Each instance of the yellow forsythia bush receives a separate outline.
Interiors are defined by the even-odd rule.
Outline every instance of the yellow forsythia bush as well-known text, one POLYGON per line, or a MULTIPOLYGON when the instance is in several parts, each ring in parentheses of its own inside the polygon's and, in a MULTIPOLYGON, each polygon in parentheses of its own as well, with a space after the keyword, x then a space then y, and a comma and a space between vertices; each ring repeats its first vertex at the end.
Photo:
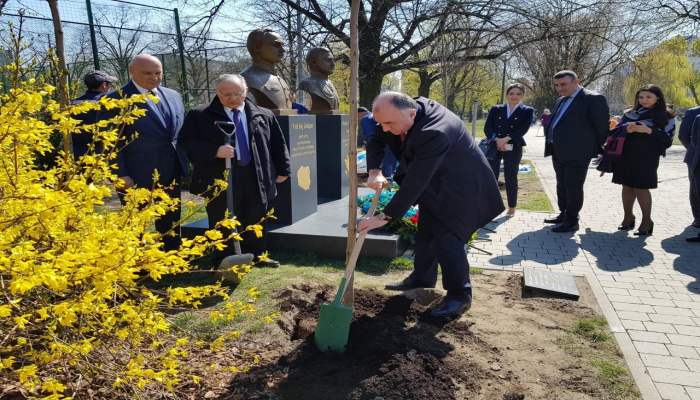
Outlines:
MULTIPOLYGON (((15 382, 33 397, 55 399, 70 398, 88 386, 99 388, 107 399, 140 397, 156 391, 175 390, 181 384, 196 382, 200 379, 186 364, 191 345, 217 350, 235 333, 204 344, 176 335, 166 317, 167 308, 196 308, 204 297, 217 296, 230 301, 212 311, 213 320, 229 320, 241 313, 256 313, 249 300, 257 295, 254 288, 238 301, 229 300, 228 290, 218 284, 195 287, 170 288, 157 292, 139 284, 147 275, 155 281, 166 274, 182 274, 191 271, 190 260, 200 257, 212 246, 222 246, 225 240, 217 230, 207 232, 207 236, 185 241, 180 251, 162 252, 158 233, 149 228, 153 220, 174 206, 180 199, 170 199, 162 190, 130 189, 127 204, 114 212, 97 212, 96 207, 112 194, 105 182, 117 179, 108 163, 115 155, 115 145, 119 132, 108 127, 131 122, 145 113, 133 105, 145 100, 141 97, 119 100, 103 98, 98 104, 84 103, 65 111, 51 98, 55 88, 33 79, 24 82, 14 82, 0 98, 0 382, 15 382), (77 129, 91 130, 104 147, 100 154, 91 153, 77 160, 62 152, 54 168, 35 165, 36 155, 54 150, 47 139, 54 131, 66 136, 77 129), (121 114, 97 127, 81 126, 70 116, 100 107, 121 109, 121 114)), ((16 64, 3 67, 6 76, 12 76, 20 67, 16 64)), ((223 223, 231 227, 233 219, 223 223)), ((221 181, 218 191, 226 186, 221 181)), ((240 272, 250 271, 247 265, 240 272)))

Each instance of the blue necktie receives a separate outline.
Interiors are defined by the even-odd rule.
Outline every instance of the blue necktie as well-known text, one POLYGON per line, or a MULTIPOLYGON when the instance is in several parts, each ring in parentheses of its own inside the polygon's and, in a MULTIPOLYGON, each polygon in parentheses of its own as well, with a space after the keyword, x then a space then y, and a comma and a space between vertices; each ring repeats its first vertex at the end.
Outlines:
POLYGON ((245 133, 239 113, 240 113, 240 109, 234 109, 233 112, 234 114, 233 119, 236 129, 236 148, 238 149, 240 157, 240 162, 246 166, 250 161, 250 153, 245 133))

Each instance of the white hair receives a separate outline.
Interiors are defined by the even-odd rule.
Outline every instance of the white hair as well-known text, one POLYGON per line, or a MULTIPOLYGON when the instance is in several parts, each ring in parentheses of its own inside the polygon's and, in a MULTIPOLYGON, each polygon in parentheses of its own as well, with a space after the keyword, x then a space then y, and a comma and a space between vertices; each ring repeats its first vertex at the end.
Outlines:
POLYGON ((218 91, 218 86, 223 82, 231 82, 237 84, 241 86, 245 89, 247 89, 247 85, 245 79, 241 75, 237 74, 221 74, 215 81, 215 86, 218 91))

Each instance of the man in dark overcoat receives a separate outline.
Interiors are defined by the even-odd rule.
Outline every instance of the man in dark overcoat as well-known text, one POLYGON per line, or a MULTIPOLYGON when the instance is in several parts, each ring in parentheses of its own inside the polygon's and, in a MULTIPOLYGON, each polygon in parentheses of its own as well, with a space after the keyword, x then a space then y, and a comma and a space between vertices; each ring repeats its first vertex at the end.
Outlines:
POLYGON ((579 214, 584 202, 584 184, 591 160, 600 154, 609 132, 609 107, 605 97, 582 87, 575 73, 571 71, 561 71, 553 76, 553 83, 558 93, 562 96, 556 101, 552 119, 546 131, 545 157, 551 156, 556 176, 558 207, 561 213, 555 218, 545 219, 545 223, 557 224, 552 228, 552 232, 570 232, 579 230, 579 214))
MULTIPOLYGON (((159 172, 159 179, 156 183, 163 185, 169 197, 180 199, 181 193, 181 178, 187 170, 188 162, 184 151, 178 144, 178 134, 184 118, 184 106, 181 96, 174 90, 160 86, 163 75, 163 68, 159 59, 147 54, 141 54, 134 57, 130 63, 129 70, 132 80, 121 87, 121 91, 115 91, 105 94, 111 98, 130 97, 136 95, 149 94, 158 98, 158 103, 150 99, 135 106, 146 110, 145 116, 139 118, 132 124, 124 125, 117 145, 119 150, 115 159, 116 173, 122 182, 114 185, 118 189, 125 190, 133 186, 150 189, 154 185, 153 177, 155 170, 159 172)), ((172 230, 175 223, 180 222, 180 206, 176 209, 163 215, 155 221, 156 230, 160 233, 164 234, 172 230)), ((167 233, 162 239, 165 251, 179 249, 181 242, 179 226, 174 237, 167 233)), ((113 118, 120 110, 113 109, 98 112, 97 121, 113 118)), ((119 198, 123 201, 121 193, 119 198)))
MULTIPOLYGON (((688 163, 691 181, 693 181, 693 186, 696 191, 695 195, 700 199, 700 151, 697 151, 700 145, 700 115, 696 116, 692 125, 690 142, 696 150, 688 163)), ((686 238, 686 241, 691 242, 700 243, 700 233, 698 235, 686 238)))
MULTIPOLYGON (((213 198, 208 190, 216 179, 224 180, 225 158, 231 158, 235 215, 244 227, 257 223, 266 215, 270 201, 277 195, 276 183, 284 182, 291 174, 290 157, 280 125, 270 110, 257 106, 245 98, 248 90, 243 76, 225 73, 216 80, 216 96, 210 104, 199 105, 188 112, 180 136, 180 142, 194 166, 191 193, 204 195, 210 200, 206 207, 210 229, 224 219, 227 207, 225 193, 213 198), (226 135, 215 125, 215 121, 231 121, 236 127, 234 146, 225 145, 226 135)), ((266 227, 264 222, 262 235, 259 239, 252 231, 242 236, 241 248, 243 252, 253 254, 258 266, 275 267, 280 264, 273 260, 258 261, 258 257, 266 251, 266 227)), ((212 262, 217 267, 226 256, 234 253, 231 245, 224 250, 215 253, 212 262)), ((221 229, 224 236, 231 234, 225 229, 221 229)))
POLYGON ((412 205, 419 204, 419 215, 415 249, 414 271, 403 281, 385 286, 389 290, 404 290, 435 287, 437 279, 437 265, 441 265, 443 276, 442 283, 448 294, 432 311, 433 316, 448 317, 459 316, 471 306, 472 292, 465 246, 475 232, 501 213, 505 208, 493 172, 460 118, 435 101, 421 97, 414 100, 404 93, 386 92, 377 97, 373 105, 373 114, 378 126, 367 144, 367 160, 369 173, 368 186, 376 189, 387 182, 381 171, 385 145, 397 155, 400 166, 394 177, 400 187, 381 215, 362 220, 358 231, 363 232, 383 226, 391 219, 401 219, 412 205))

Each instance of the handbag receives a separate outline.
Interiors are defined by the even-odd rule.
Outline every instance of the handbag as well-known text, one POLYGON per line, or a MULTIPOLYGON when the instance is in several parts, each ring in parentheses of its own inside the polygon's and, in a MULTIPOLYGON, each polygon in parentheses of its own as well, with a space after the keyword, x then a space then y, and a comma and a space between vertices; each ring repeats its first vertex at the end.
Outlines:
POLYGON ((479 142, 478 146, 484 154, 487 159, 492 160, 497 157, 497 149, 495 140, 496 134, 495 134, 490 138, 484 138, 479 142))

